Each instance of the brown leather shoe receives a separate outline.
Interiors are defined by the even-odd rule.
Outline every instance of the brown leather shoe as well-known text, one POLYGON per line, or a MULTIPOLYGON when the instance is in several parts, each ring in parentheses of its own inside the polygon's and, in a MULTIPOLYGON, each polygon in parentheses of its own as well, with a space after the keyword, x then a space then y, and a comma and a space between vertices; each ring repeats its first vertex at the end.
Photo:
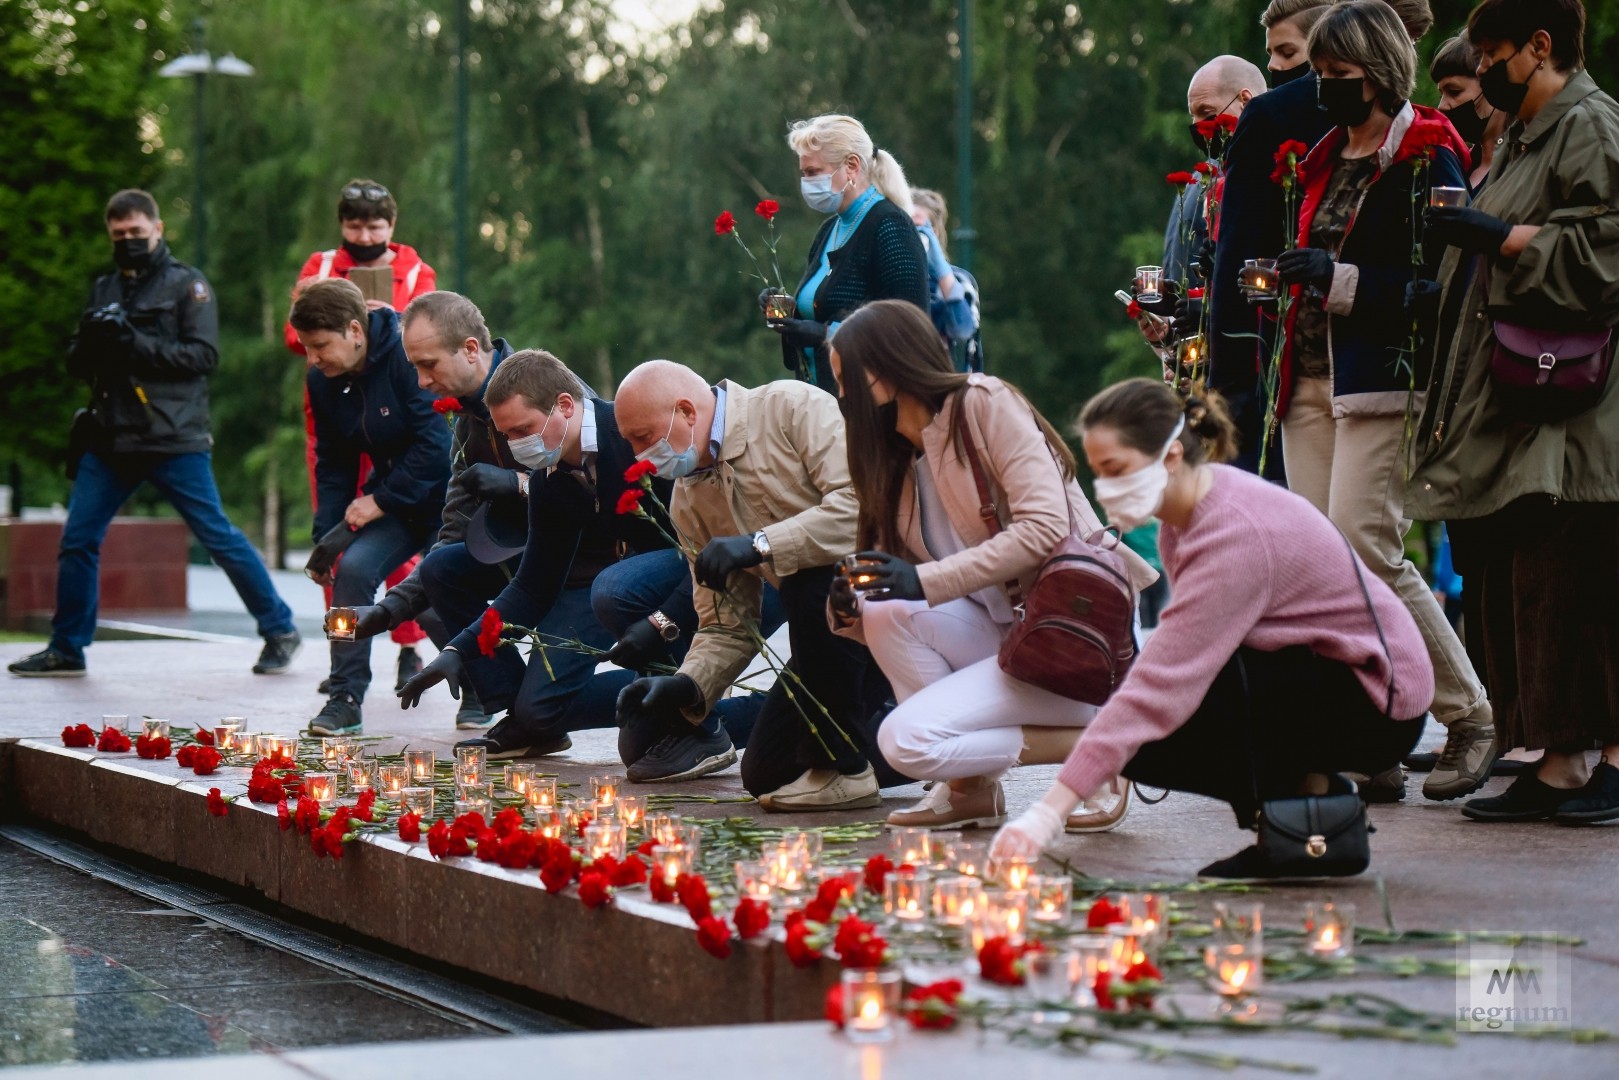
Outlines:
POLYGON ((893 812, 887 819, 887 824, 902 827, 937 829, 952 828, 997 827, 1006 821, 1004 790, 997 780, 970 792, 955 791, 946 781, 930 784, 924 797, 907 809, 893 812))
POLYGON ((1069 816, 1066 821, 1065 833, 1096 833, 1110 831, 1121 823, 1128 812, 1131 786, 1128 780, 1115 780, 1109 790, 1117 796, 1109 807, 1094 800, 1087 800, 1082 805, 1079 812, 1069 816))

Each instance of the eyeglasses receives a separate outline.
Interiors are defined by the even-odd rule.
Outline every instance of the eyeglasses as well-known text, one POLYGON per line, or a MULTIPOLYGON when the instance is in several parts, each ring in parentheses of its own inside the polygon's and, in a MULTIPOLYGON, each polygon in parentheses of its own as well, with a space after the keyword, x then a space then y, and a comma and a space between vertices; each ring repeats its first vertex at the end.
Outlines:
POLYGON ((356 200, 362 198, 372 201, 379 201, 389 197, 390 193, 386 188, 373 184, 371 185, 351 185, 344 188, 341 193, 342 198, 348 200, 356 200))

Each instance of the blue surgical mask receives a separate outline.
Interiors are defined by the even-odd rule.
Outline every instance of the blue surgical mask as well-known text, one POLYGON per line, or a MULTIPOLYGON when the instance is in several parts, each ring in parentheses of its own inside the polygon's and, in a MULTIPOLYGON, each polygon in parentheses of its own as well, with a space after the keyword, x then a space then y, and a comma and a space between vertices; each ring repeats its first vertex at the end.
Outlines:
POLYGON ((672 480, 687 476, 696 471, 698 464, 698 455, 695 440, 685 451, 677 452, 673 450, 668 437, 672 432, 678 410, 672 410, 670 426, 664 437, 642 454, 637 455, 637 459, 653 464, 660 479, 672 480))
POLYGON ((535 471, 550 469, 559 462, 566 442, 568 423, 565 419, 563 437, 555 448, 547 447, 544 441, 544 432, 548 428, 555 413, 555 406, 548 415, 546 423, 538 433, 516 439, 508 440, 508 447, 516 460, 521 464, 535 471))
POLYGON ((835 213, 840 209, 843 197, 843 190, 833 191, 830 173, 816 176, 801 177, 800 184, 802 197, 808 206, 814 211, 825 214, 835 213))

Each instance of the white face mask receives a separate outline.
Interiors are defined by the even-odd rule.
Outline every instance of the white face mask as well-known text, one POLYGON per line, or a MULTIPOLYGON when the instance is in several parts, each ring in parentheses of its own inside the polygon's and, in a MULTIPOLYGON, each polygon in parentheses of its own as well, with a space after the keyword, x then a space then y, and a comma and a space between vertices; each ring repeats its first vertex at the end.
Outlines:
POLYGON ((673 450, 668 437, 672 432, 678 413, 678 409, 672 411, 670 426, 665 436, 646 451, 636 456, 638 460, 653 463, 658 478, 669 480, 678 479, 692 474, 697 469, 698 455, 695 440, 686 450, 679 452, 673 450))
POLYGON ((808 177, 801 177, 801 194, 805 202, 812 210, 825 214, 835 213, 840 209, 844 192, 852 181, 846 182, 843 188, 834 191, 832 187, 831 173, 808 177))
POLYGON ((1165 462, 1169 450, 1178 439, 1185 425, 1185 419, 1182 415, 1155 461, 1143 467, 1118 477, 1097 477, 1094 485, 1095 493, 1107 515, 1109 523, 1124 533, 1137 528, 1156 515, 1161 508, 1169 477, 1165 462))
POLYGON ((560 459, 566 442, 568 423, 565 419, 563 436, 556 447, 550 448, 545 445, 543 436, 555 413, 555 406, 548 415, 546 423, 538 433, 516 439, 508 440, 508 446, 514 458, 521 464, 533 470, 544 470, 555 466, 560 459))

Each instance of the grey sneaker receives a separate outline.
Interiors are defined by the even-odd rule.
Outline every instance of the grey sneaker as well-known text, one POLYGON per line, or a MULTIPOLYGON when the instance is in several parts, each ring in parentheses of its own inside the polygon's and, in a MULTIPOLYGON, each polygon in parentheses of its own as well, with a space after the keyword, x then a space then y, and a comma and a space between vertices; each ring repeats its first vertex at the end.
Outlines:
POLYGON ((797 780, 775 791, 760 796, 758 802, 767 812, 795 812, 800 811, 868 809, 880 806, 880 790, 872 767, 868 764, 859 774, 847 775, 831 769, 810 769, 797 780))
POLYGON ((252 669, 253 674, 279 674, 288 670, 294 657, 301 647, 301 636, 295 629, 288 632, 266 636, 260 656, 252 669))
POLYGON ((1448 801, 1470 794, 1482 786, 1490 776, 1497 754, 1492 714, 1487 705, 1469 717, 1450 724, 1445 746, 1436 764, 1423 785, 1423 795, 1433 801, 1448 801), (1477 721, 1481 712, 1483 723, 1477 721))

